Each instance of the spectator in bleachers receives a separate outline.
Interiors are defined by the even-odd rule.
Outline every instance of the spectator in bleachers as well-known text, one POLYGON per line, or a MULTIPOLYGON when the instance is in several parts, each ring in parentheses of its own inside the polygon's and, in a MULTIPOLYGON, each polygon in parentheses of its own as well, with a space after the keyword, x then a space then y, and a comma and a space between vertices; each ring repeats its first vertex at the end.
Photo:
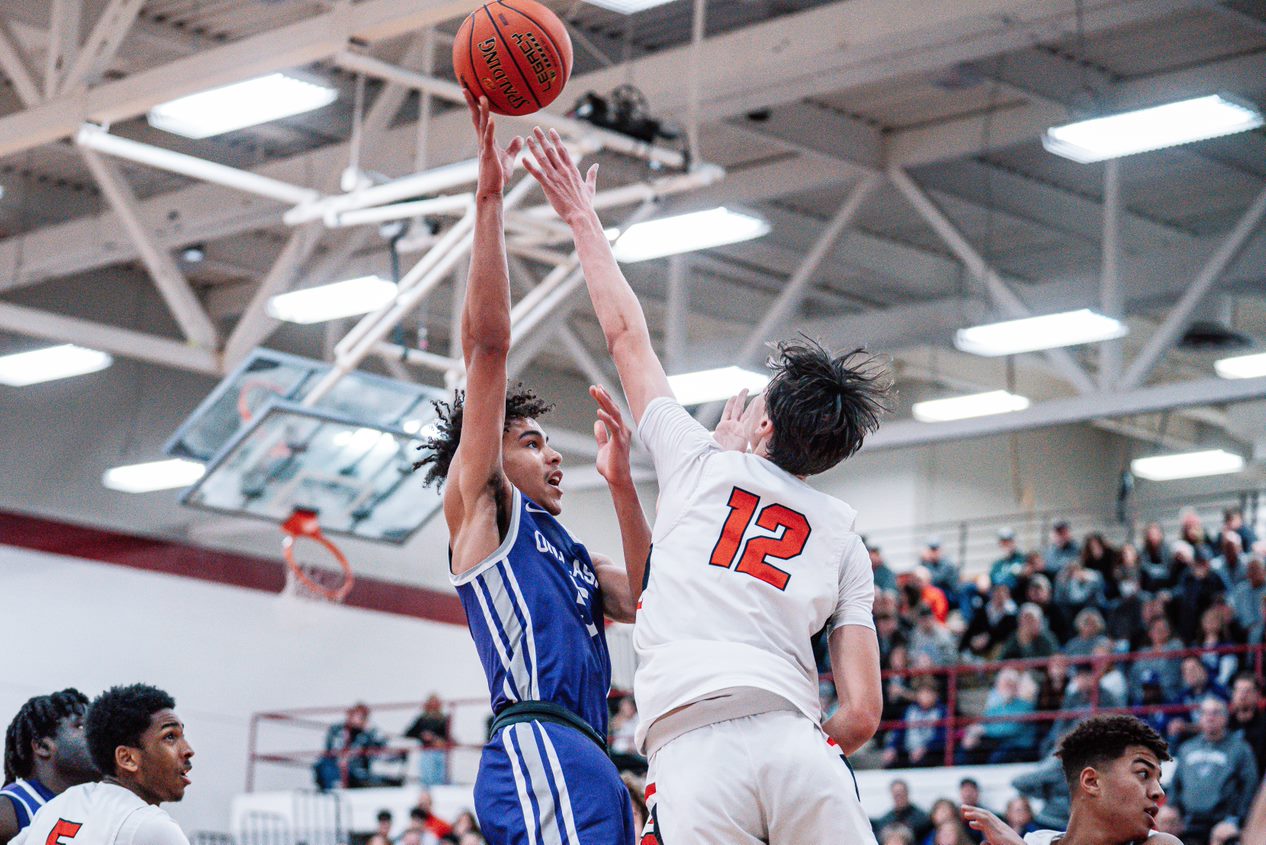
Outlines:
POLYGON ((988 602, 978 607, 972 615, 960 639, 959 647, 961 651, 987 659, 995 655, 1016 630, 1018 609, 1011 596, 1010 589, 1004 583, 991 587, 988 602))
POLYGON ((469 810, 463 810, 454 820, 451 826, 451 831, 449 836, 457 836, 459 843, 461 838, 470 834, 481 835, 481 831, 475 814, 469 810))
POLYGON ((434 814, 432 810, 432 797, 429 789, 423 788, 414 807, 410 812, 410 822, 406 834, 411 831, 416 832, 421 837, 421 845, 433 845, 452 833, 452 826, 448 823, 434 814))
MULTIPOLYGON (((1224 621, 1224 606, 1219 605, 1208 608, 1201 616, 1201 636, 1194 645, 1198 647, 1212 649, 1235 646, 1234 638, 1224 621)), ((1239 668, 1239 657, 1233 653, 1205 653, 1200 658, 1209 673, 1211 680, 1224 689, 1228 689, 1239 668)))
POLYGON ((1260 608, 1260 615, 1257 621, 1253 625, 1249 627, 1246 633, 1246 642, 1251 645, 1260 645, 1266 641, 1266 596, 1263 596, 1260 608))
POLYGON ((1019 608, 1016 631, 1004 646, 999 657, 1004 660, 1027 659, 1051 656, 1058 651, 1058 643, 1046 627, 1041 609, 1033 604, 1027 603, 1019 608))
POLYGON ((1225 593, 1227 588, 1220 576, 1212 570, 1210 558, 1198 553, 1188 564, 1186 570, 1180 578, 1174 597, 1174 609, 1177 614, 1180 636, 1184 642, 1193 643, 1199 638, 1201 615, 1225 593))
POLYGON ((1238 506, 1232 506, 1225 509, 1223 513, 1223 529, 1237 532, 1241 539, 1241 548, 1247 552, 1252 550, 1257 541, 1257 537, 1252 528, 1245 523, 1242 509, 1238 506))
POLYGON ((1010 528, 1004 528, 998 531, 998 541, 1000 556, 991 566, 989 573, 990 584, 1006 584, 1011 590, 1016 588, 1018 579, 1025 565, 1025 556, 1017 547, 1015 531, 1010 528))
POLYGON ((1100 706, 1125 706, 1129 700, 1129 683, 1115 656, 1116 652, 1110 643, 1104 642, 1094 647, 1090 656, 1097 659, 1093 666, 1100 692, 1100 706), (1119 702, 1113 705, 1102 704, 1105 700, 1119 702))
POLYGON ((1050 580, 1045 575, 1037 574, 1030 579, 1023 597, 1024 601, 1035 605, 1041 609, 1049 629, 1059 642, 1067 640, 1071 634, 1069 621, 1062 611, 1054 602, 1054 594, 1050 580))
POLYGON ((1224 701, 1210 697, 1201 702, 1199 710, 1200 733, 1184 744, 1176 754, 1177 764, 1168 789, 1170 800, 1183 807, 1188 835, 1187 842, 1206 842, 1215 825, 1222 821, 1231 821, 1237 824, 1246 817, 1258 783, 1256 762, 1250 749, 1239 736, 1228 733, 1227 707, 1224 701))
POLYGON ((356 788, 383 785, 383 780, 371 773, 371 762, 379 749, 385 748, 387 742, 375 729, 369 726, 370 711, 368 706, 358 702, 346 711, 344 722, 330 727, 325 737, 325 752, 315 767, 314 773, 318 788, 325 790, 335 787, 356 788))
POLYGON ((1110 645, 1108 638, 1104 635, 1105 623, 1103 616, 1097 608, 1091 607, 1086 607, 1077 614, 1074 624, 1077 635, 1067 642, 1062 649, 1063 653, 1073 657, 1086 656, 1090 655, 1094 648, 1101 645, 1110 645))
POLYGON ((1182 649, 1182 644, 1172 637, 1172 633, 1168 619, 1163 614, 1152 619, 1148 628, 1148 641, 1143 650, 1156 653, 1155 655, 1134 661, 1130 674, 1133 697, 1143 699, 1143 679, 1149 672, 1154 675, 1161 689, 1163 699, 1167 702, 1176 700, 1182 690, 1182 681, 1179 663, 1174 658, 1165 656, 1164 652, 1169 652, 1182 649))
POLYGON ((1193 550, 1193 555, 1202 555, 1207 559, 1213 558, 1214 553, 1213 542, 1205 530, 1201 519, 1193 508, 1184 508, 1180 515, 1180 539, 1190 545, 1193 550))
POLYGON ((917 596, 917 600, 911 601, 911 606, 922 606, 931 609, 938 622, 944 623, 947 621, 950 607, 946 594, 939 588, 933 585, 930 571, 926 567, 917 566, 909 573, 907 586, 909 593, 912 597, 917 596))
POLYGON ((901 824, 890 824, 878 829, 877 838, 879 845, 915 845, 914 833, 906 826, 901 824))
POLYGON ((1044 558, 1044 568, 1050 577, 1057 575, 1064 567, 1068 563, 1080 557, 1080 548, 1073 536, 1069 522, 1065 520, 1058 520, 1052 527, 1051 543, 1047 548, 1044 558))
POLYGON ((376 817, 377 825, 376 832, 367 839, 366 845, 391 845, 392 841, 391 834, 391 830, 393 822, 393 816, 389 810, 383 809, 378 812, 376 817))
MULTIPOLYGON (((960 749, 959 764, 1017 762, 1033 759, 1036 747, 1037 729, 1033 721, 1009 720, 973 724, 965 731, 960 749)), ((1034 712, 1034 701, 1021 693, 1022 674, 1013 669, 1003 669, 998 674, 987 698, 983 714, 986 718, 1026 716, 1034 712)))
POLYGON ((947 666, 956 662, 957 653, 953 636, 946 626, 937 619, 931 608, 920 606, 916 612, 916 625, 909 638, 909 650, 912 661, 922 654, 928 656, 934 665, 947 666))
POLYGON ((907 636, 901 628, 894 601, 889 609, 876 609, 874 619, 879 647, 881 668, 886 670, 891 668, 891 655, 894 649, 899 647, 904 648, 907 644, 907 636))
POLYGON ((1132 580, 1141 581, 1143 574, 1137 548, 1133 543, 1124 543, 1118 551, 1116 562, 1111 574, 1111 579, 1120 582, 1126 580, 1132 580))
POLYGON ((1183 659, 1181 666, 1183 688, 1177 703, 1189 708, 1186 714, 1178 714, 1169 722, 1167 738, 1175 748, 1189 737, 1198 732, 1197 716, 1201 703, 1208 698, 1214 698, 1225 703, 1229 698, 1226 690, 1212 681, 1208 671, 1201 659, 1192 655, 1183 659))
POLYGON ((1223 531, 1220 537, 1216 555, 1211 561, 1211 567, 1222 579, 1229 590, 1236 584, 1244 579, 1245 575, 1244 569, 1245 559, 1241 536, 1236 532, 1228 529, 1223 531))
POLYGON ((1244 578, 1234 585, 1227 599, 1233 609, 1238 623, 1245 631, 1249 630, 1262 619, 1262 600, 1266 595, 1266 565, 1260 557, 1250 556, 1244 565, 1244 578))
MULTIPOLYGON (((959 805, 982 807, 978 782, 973 777, 963 777, 959 783, 959 805)), ((978 845, 984 842, 984 834, 980 831, 975 830, 968 826, 967 833, 971 840, 978 845)))
POLYGON ((1104 690, 1099 684, 1100 676, 1094 665, 1082 663, 1075 666, 1060 709, 1069 714, 1052 725, 1041 745, 1041 752, 1047 753, 1054 749, 1059 739, 1087 717, 1098 702, 1099 707, 1119 707, 1125 705, 1125 699, 1116 697, 1112 692, 1104 690))
POLYGON ((1027 798, 1023 796, 1014 796, 1008 802, 1006 808, 1005 819, 1008 825, 1022 837, 1027 834, 1039 829, 1035 823, 1032 808, 1027 798))
POLYGON ((424 702, 422 711, 405 731, 405 736, 416 740, 421 744, 420 779, 423 785, 430 786, 446 783, 447 779, 446 771, 449 737, 449 720, 443 709, 443 705, 438 695, 433 693, 424 702))
POLYGON ((619 700, 609 726, 611 752, 618 754, 636 754, 636 747, 635 736, 639 722, 639 716, 633 695, 624 695, 619 700))
POLYGON ((1155 818, 1155 824, 1157 832, 1166 833, 1175 837, 1182 841, 1186 831, 1180 806, 1169 800, 1161 806, 1155 818))
POLYGON ((907 782, 901 779, 894 779, 889 786, 893 805, 890 811, 872 822, 873 827, 880 832, 893 825, 902 825, 912 833, 910 842, 921 841, 933 830, 929 815, 909 800, 909 788, 907 782))
POLYGON ((1168 735, 1168 726, 1175 716, 1160 709, 1173 703, 1171 699, 1166 698, 1158 677, 1154 671, 1148 671, 1142 676, 1141 692, 1137 695, 1132 693, 1130 701, 1133 706, 1148 708, 1142 712, 1137 716, 1163 737, 1168 735))
POLYGON ((959 603, 959 571, 957 566, 943 550, 940 536, 933 536, 928 538, 924 549, 920 555, 920 564, 928 569, 933 585, 943 591, 952 606, 957 607, 959 603))
POLYGON ((1248 744, 1257 764, 1259 774, 1266 773, 1266 717, 1261 708, 1262 698, 1260 685, 1255 676, 1247 672, 1243 672, 1236 676, 1232 684, 1229 719, 1229 730, 1238 734, 1248 744))
POLYGON ((896 576, 883 560, 879 546, 868 546, 869 557, 871 562, 873 578, 876 588, 894 592, 898 590, 898 582, 896 576))
POLYGON ((883 721, 895 721, 901 719, 908 705, 914 701, 915 695, 909 676, 902 674, 895 674, 909 669, 908 652, 906 646, 897 646, 891 651, 889 668, 893 673, 887 680, 884 686, 884 703, 881 717, 883 721))
POLYGON ((1150 596, 1142 591, 1140 583, 1137 579, 1125 577, 1118 584, 1119 599, 1111 606, 1111 611, 1107 616, 1105 634, 1110 640, 1124 648, 1145 638, 1146 628, 1143 618, 1143 609, 1150 596))
POLYGON ((1066 830, 1070 809, 1070 799, 1068 785, 1060 758, 1052 753, 1043 758, 1037 766, 1012 780, 1012 785, 1022 796, 1040 801, 1041 809, 1034 820, 1040 829, 1066 830))
POLYGON ((933 803, 929 811, 929 816, 933 829, 923 841, 923 845, 934 845, 938 829, 947 822, 959 820, 959 809, 953 802, 946 798, 940 798, 933 803))
POLYGON ((965 825, 957 819, 950 819, 936 826, 930 840, 933 845, 973 845, 974 840, 969 837, 965 825))
POLYGON ((1038 692, 1036 702, 1036 710, 1045 712, 1054 711, 1061 709, 1067 688, 1071 680, 1072 675, 1067 657, 1061 654, 1054 654, 1045 666, 1038 679, 1038 692))
POLYGON ((1140 550, 1140 561, 1143 574, 1142 585, 1145 590, 1152 592, 1171 588, 1175 582, 1172 554, 1170 546, 1159 523, 1151 522, 1146 526, 1143 544, 1140 550))
POLYGON ((921 678, 915 684, 915 701, 907 706, 902 717, 905 724, 903 728, 890 732, 886 740, 883 761, 885 768, 934 766, 942 763, 945 746, 946 730, 944 724, 938 724, 946 718, 946 708, 941 704, 938 686, 932 678, 921 678))
POLYGON ((1080 559, 1068 563, 1056 578, 1054 599, 1055 603, 1067 617, 1072 618, 1083 608, 1090 606, 1100 607, 1105 605, 1106 601, 1102 576, 1097 571, 1087 568, 1080 559))
POLYGON ((1092 532, 1085 537, 1083 542, 1080 559, 1082 566, 1099 574, 1101 579, 1104 583, 1108 598, 1113 598, 1111 587, 1108 585, 1118 560, 1117 551, 1107 543, 1103 535, 1097 532, 1092 532))

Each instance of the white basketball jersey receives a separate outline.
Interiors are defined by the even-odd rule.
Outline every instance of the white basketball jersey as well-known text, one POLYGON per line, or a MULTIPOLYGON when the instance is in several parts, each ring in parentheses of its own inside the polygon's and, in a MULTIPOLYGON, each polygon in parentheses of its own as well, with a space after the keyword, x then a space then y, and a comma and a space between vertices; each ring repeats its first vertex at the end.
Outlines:
POLYGON ((638 610, 633 640, 639 661, 633 686, 640 716, 637 743, 645 751, 648 728, 667 713, 717 691, 737 687, 753 687, 777 694, 817 723, 821 721, 817 674, 810 640, 826 626, 859 625, 872 628, 873 579, 868 554, 853 528, 856 512, 843 502, 816 490, 761 456, 720 449, 709 433, 675 401, 661 397, 649 403, 637 432, 654 460, 660 490, 647 583, 638 610))
POLYGON ((161 808, 147 803, 130 790, 113 783, 91 783, 72 787, 51 800, 40 809, 30 825, 11 841, 11 845, 189 845, 188 840, 173 819, 161 808))

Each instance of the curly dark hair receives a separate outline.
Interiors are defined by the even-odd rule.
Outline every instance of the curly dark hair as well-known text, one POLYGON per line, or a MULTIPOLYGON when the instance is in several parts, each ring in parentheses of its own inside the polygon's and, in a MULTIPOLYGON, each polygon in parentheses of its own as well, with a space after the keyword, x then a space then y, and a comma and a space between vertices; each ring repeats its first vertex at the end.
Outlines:
POLYGON ((150 685, 135 684, 127 686, 116 686, 105 691, 92 702, 85 724, 86 739, 92 759, 102 774, 115 775, 115 751, 120 746, 140 748, 141 737, 149 727, 153 715, 161 710, 175 708, 175 701, 168 693, 150 685))
POLYGON ((1168 743, 1149 725, 1132 715, 1116 714, 1090 717, 1062 737, 1055 753, 1061 759, 1064 774, 1070 789, 1074 793, 1082 771, 1089 766, 1098 767, 1119 758, 1132 746, 1141 746, 1153 752, 1161 763, 1171 759, 1168 743))
MULTIPOLYGON (((451 402, 433 401, 438 418, 438 434, 427 439, 419 448, 428 452, 422 458, 414 463, 414 471, 428 466, 423 485, 428 486, 446 480, 452 461, 460 442, 466 391, 457 390, 451 402)), ((553 404, 546 401, 521 383, 517 383, 507 392, 505 410, 505 425, 507 430, 513 420, 540 417, 554 408, 553 404)))
POLYGON ((766 365, 775 372, 765 391, 766 413, 773 425, 773 433, 768 446, 769 460, 791 474, 805 476, 822 473, 857 452, 866 436, 876 430, 881 415, 889 411, 888 398, 891 391, 891 380, 883 363, 860 348, 835 356, 819 343, 802 335, 799 340, 780 342, 766 365))
POLYGON ((87 711, 89 699, 76 688, 67 688, 60 691, 30 698, 20 709, 6 729, 3 765, 5 784, 20 778, 28 778, 33 774, 34 763, 32 744, 55 736, 60 722, 64 719, 82 715, 87 711))

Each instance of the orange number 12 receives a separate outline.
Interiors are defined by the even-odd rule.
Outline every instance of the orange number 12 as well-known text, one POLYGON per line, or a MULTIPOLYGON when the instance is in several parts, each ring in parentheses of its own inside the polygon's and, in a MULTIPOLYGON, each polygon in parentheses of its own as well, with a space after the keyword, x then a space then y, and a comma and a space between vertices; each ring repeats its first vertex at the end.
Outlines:
POLYGON ((802 554, 812 529, 805 516, 780 504, 769 504, 762 509, 754 521, 757 527, 770 531, 782 531, 781 535, 750 537, 744 545, 744 538, 760 503, 759 497, 736 486, 731 492, 728 504, 730 512, 711 555, 711 565, 734 569, 759 579, 781 590, 785 590, 791 576, 788 572, 768 562, 770 560, 788 560, 802 554))

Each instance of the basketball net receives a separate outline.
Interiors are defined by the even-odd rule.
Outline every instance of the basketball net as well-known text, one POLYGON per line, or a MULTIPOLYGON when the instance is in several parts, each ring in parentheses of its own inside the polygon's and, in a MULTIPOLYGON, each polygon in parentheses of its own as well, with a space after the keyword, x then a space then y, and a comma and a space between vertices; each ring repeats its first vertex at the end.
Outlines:
POLYGON ((311 510, 297 509, 281 527, 285 535, 282 545, 286 566, 286 582, 281 595, 295 599, 342 604, 356 581, 346 556, 321 532, 317 513, 311 510), (295 549, 302 539, 323 547, 326 554, 324 559, 317 562, 299 560, 295 549))

